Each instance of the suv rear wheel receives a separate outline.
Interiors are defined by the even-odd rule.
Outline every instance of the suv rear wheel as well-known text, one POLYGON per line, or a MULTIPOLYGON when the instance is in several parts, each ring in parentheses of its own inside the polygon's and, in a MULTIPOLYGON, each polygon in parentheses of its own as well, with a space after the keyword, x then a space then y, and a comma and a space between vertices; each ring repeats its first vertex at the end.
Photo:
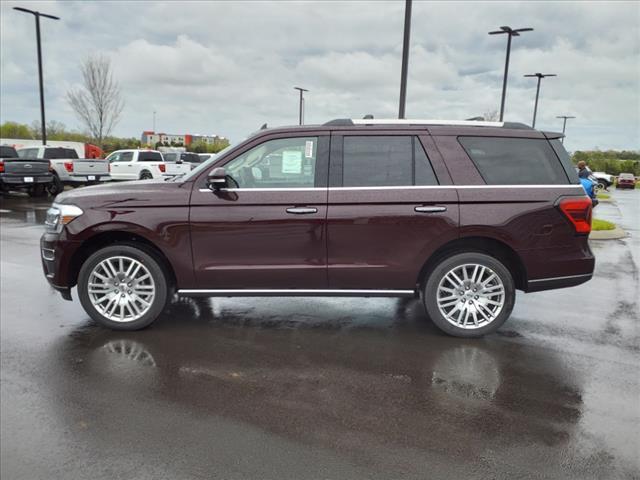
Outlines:
POLYGON ((479 337, 495 331, 504 323, 511 313, 515 299, 515 287, 511 273, 502 262, 486 254, 470 252, 455 254, 442 260, 432 271, 425 284, 423 298, 426 309, 433 322, 442 330, 451 335, 461 337, 479 337))
POLYGON ((168 296, 167 278, 159 262, 149 253, 141 249, 128 245, 113 245, 97 251, 85 261, 81 268, 78 279, 78 289, 79 297, 84 309, 95 321, 109 328, 119 330, 136 330, 148 326, 161 314, 167 302, 168 296))

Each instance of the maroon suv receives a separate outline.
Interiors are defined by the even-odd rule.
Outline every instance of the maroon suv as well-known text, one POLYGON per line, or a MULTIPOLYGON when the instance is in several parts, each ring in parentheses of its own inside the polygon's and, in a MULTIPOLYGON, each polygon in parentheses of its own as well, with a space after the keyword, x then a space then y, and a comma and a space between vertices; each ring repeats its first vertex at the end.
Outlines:
POLYGON ((183 296, 421 296, 431 320, 448 334, 469 337, 484 335, 499 328, 512 312, 516 288, 528 292, 578 285, 591 279, 595 261, 588 244, 592 207, 559 140, 561 134, 540 132, 520 124, 465 121, 368 120, 335 120, 322 125, 261 130, 243 142, 199 166, 187 176, 169 181, 142 181, 85 188, 60 194, 49 211, 40 249, 46 278, 68 300, 71 288, 76 285, 82 306, 95 321, 114 329, 138 329, 147 326, 159 316, 174 293, 183 296))

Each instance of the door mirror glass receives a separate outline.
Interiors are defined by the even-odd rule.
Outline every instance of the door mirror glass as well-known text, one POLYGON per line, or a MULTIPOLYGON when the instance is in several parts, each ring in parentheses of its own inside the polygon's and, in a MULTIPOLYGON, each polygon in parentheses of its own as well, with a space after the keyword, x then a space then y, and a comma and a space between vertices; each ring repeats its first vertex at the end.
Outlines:
POLYGON ((213 190, 217 190, 223 188, 227 188, 228 184, 227 179, 225 168, 219 167, 214 169, 208 174, 207 181, 207 185, 209 189, 213 190))

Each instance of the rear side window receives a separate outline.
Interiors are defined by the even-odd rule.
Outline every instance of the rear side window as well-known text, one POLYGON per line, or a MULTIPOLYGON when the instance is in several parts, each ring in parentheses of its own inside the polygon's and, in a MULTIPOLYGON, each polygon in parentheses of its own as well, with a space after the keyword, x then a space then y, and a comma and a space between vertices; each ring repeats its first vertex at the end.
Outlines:
POLYGON ((568 153, 559 139, 554 139, 549 141, 553 149, 560 160, 564 170, 567 175, 569 179, 570 183, 580 183, 578 175, 574 166, 573 166, 568 153))
POLYGON ((343 186, 348 187, 371 186, 401 186, 424 185, 437 185, 438 183, 429 160, 419 140, 414 136, 345 136, 343 150, 343 186))
POLYGON ((59 148, 45 148, 44 153, 44 158, 47 159, 64 159, 65 157, 65 149, 59 148))
POLYGON ((499 137, 458 137, 459 141, 488 185, 503 185, 518 184, 527 185, 568 184, 568 177, 556 154, 546 139, 503 138, 499 137))
POLYGON ((164 160, 163 159, 162 155, 158 152, 139 152, 138 161, 143 162, 161 162, 164 160))

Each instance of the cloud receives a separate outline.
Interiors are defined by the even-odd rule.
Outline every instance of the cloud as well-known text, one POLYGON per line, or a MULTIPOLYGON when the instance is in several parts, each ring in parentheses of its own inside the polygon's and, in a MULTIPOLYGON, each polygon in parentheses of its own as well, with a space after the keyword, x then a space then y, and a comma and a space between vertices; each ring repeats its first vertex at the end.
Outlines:
MULTIPOLYGON (((369 112, 380 118, 397 115, 403 18, 403 2, 114 2, 32 2, 29 7, 61 16, 60 22, 42 20, 46 89, 47 117, 80 127, 64 99, 67 89, 80 81, 79 62, 94 51, 109 55, 127 103, 115 134, 134 137, 152 126, 153 111, 157 112, 157 128, 168 132, 217 133, 239 141, 266 121, 270 126, 297 123, 298 100, 294 85, 306 87, 306 122, 319 124, 336 117, 360 117, 369 112)), ((522 75, 537 72, 557 73, 559 77, 543 79, 538 127, 549 130, 562 128, 557 115, 569 114, 578 117, 569 124, 566 144, 570 149, 603 148, 640 148, 640 6, 634 2, 557 2, 553 4, 534 2, 414 2, 409 73, 407 115, 416 118, 468 118, 499 107, 506 38, 486 34, 501 25, 530 26, 536 30, 514 39, 505 119, 530 123, 536 82, 522 75)), ((0 33, 0 121, 13 120, 28 123, 39 116, 33 18, 11 10, 15 2, 2 2, 0 33)))

